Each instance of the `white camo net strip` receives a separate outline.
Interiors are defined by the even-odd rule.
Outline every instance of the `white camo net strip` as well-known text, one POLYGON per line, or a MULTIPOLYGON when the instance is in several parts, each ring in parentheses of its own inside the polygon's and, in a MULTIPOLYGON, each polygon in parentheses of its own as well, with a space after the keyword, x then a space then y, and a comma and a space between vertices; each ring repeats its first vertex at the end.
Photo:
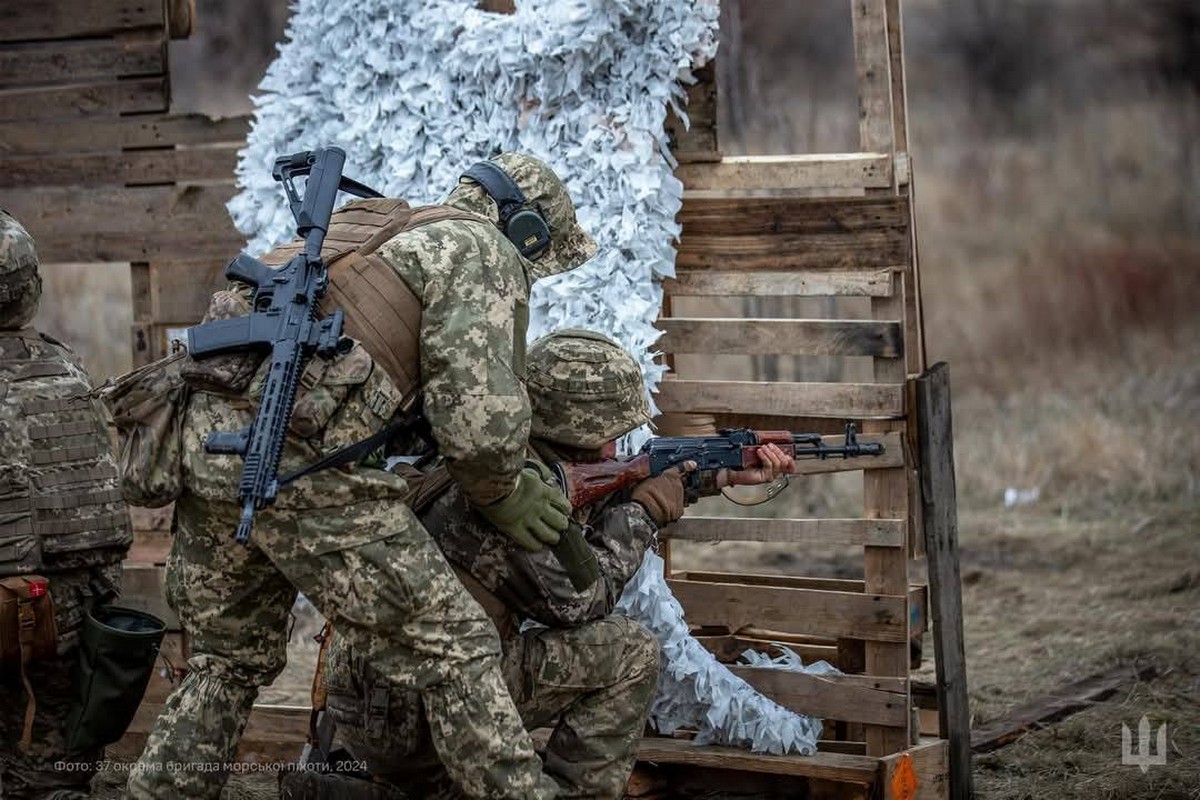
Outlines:
MULTIPOLYGON (((237 227, 250 237, 249 251, 262 252, 293 235, 293 220, 269 169, 276 155, 332 144, 347 152, 346 174, 390 195, 418 204, 438 201, 449 192, 466 166, 499 150, 528 151, 551 164, 569 187, 583 225, 600 243, 600 254, 583 268, 536 285, 531 300, 530 338, 564 327, 585 327, 611 335, 639 358, 648 387, 655 388, 665 369, 654 363, 655 321, 662 303, 660 279, 674 274, 674 249, 683 185, 673 176, 663 128, 666 108, 684 95, 679 83, 716 53, 717 0, 518 0, 514 15, 481 12, 472 0, 297 0, 284 42, 259 88, 252 130, 238 163, 239 194, 228 205, 237 227)), ((645 566, 622 600, 627 614, 656 631, 664 645, 663 691, 654 711, 660 731, 696 725, 704 740, 744 744, 766 752, 811 752, 820 724, 781 710, 727 671, 688 635, 677 604, 662 580, 660 562, 656 582, 645 566)))

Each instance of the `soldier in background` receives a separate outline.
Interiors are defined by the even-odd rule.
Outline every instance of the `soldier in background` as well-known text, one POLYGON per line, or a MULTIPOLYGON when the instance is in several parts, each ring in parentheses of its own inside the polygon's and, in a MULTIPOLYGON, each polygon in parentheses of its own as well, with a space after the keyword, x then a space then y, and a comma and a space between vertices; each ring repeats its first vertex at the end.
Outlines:
MULTIPOLYGON (((626 584, 641 565, 645 549, 655 545, 658 529, 681 518, 688 500, 681 471, 668 471, 575 513, 599 562, 601 578, 584 593, 575 590, 563 568, 548 551, 529 552, 516 546, 469 506, 458 487, 447 488, 420 516, 464 583, 490 615, 504 642, 502 664, 506 683, 528 728, 553 727, 544 758, 546 772, 559 781, 561 798, 621 798, 631 770, 658 679, 659 644, 637 622, 611 613, 626 584), (538 625, 517 633, 525 619, 538 625)), ((327 712, 337 724, 337 734, 356 759, 365 761, 377 783, 310 772, 285 776, 283 797, 296 800, 336 797, 389 798, 462 798, 433 751, 419 695, 383 681, 367 661, 335 634, 326 665, 327 712)), ((613 340, 587 330, 563 330, 540 339, 529 348, 526 384, 533 410, 530 446, 543 461, 589 462, 616 457, 616 439, 650 421, 641 371, 636 361, 613 340)), ((762 453, 767 468, 702 475, 699 494, 714 494, 723 485, 768 483, 794 467, 794 462, 775 447, 762 453)), ((418 495, 437 493, 440 478, 435 470, 418 495)))
MULTIPOLYGON (((20 654, 1 653, 4 680, 0 685, 0 798, 86 798, 92 763, 102 758, 102 752, 67 753, 65 722, 74 696, 72 681, 84 618, 91 608, 120 594, 121 562, 132 541, 127 508, 122 500, 106 419, 97 401, 85 397, 92 389, 87 373, 70 348, 31 327, 42 289, 32 236, 14 219, 0 209, 0 580, 18 594, 30 592, 32 574, 46 578, 57 630, 56 655, 19 667, 20 654), (35 700, 35 713, 28 719, 27 692, 20 675, 23 670, 35 700)), ((34 597, 43 590, 32 586, 34 597)))

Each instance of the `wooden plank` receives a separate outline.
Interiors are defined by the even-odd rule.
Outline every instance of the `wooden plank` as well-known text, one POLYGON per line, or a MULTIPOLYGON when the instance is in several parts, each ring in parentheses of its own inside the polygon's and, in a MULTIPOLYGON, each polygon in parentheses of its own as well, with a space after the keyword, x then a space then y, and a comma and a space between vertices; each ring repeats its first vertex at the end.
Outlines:
POLYGON ((163 40, 156 38, 108 39, 22 44, 0 47, 0 89, 24 84, 75 83, 88 80, 134 76, 163 75, 166 71, 166 54, 163 40))
MULTIPOLYGON (((663 289, 670 296, 754 296, 759 295, 789 297, 818 296, 886 296, 892 289, 891 272, 887 269, 867 271, 810 271, 800 270, 770 271, 720 270, 705 268, 685 268, 677 265, 675 278, 664 281, 663 289)), ((2 149, 4 132, 0 132, 0 149, 2 149)))
POLYGON ((5 159, 0 170, 0 188, 15 188, 33 186, 84 186, 150 184, 202 181, 233 181, 237 160, 237 149, 233 147, 207 147, 187 150, 166 149, 83 155, 35 156, 5 159))
POLYGON ((851 545, 900 546, 904 539, 904 520, 738 518, 695 516, 687 516, 678 522, 663 529, 660 536, 676 540, 700 542, 735 541, 750 541, 810 545, 851 545))
POLYGON ((776 156, 744 156, 723 158, 720 162, 680 164, 675 173, 688 190, 721 191, 811 189, 848 189, 887 188, 892 186, 892 157, 881 153, 865 152, 861 153, 776 156))
POLYGON ((743 666, 730 666, 731 672, 744 680, 762 694, 790 710, 811 716, 847 721, 896 726, 904 724, 909 714, 907 688, 907 679, 848 675, 819 676, 776 669, 768 669, 743 666))
POLYGON ((169 630, 180 630, 180 624, 177 617, 167 604, 165 592, 165 572, 163 567, 149 564, 140 564, 125 562, 122 566, 122 590, 119 600, 120 605, 152 614, 165 621, 169 630))
MULTIPOLYGON (((1013 709, 1002 718, 980 726, 969 732, 968 764, 970 752, 981 753, 991 752, 1015 741, 1026 734, 1063 719, 1110 697, 1124 687, 1141 680, 1149 680, 1158 673, 1151 665, 1133 666, 1124 664, 1070 683, 1048 695, 1037 698, 1013 709)), ((951 769, 956 789, 973 788, 970 782, 961 780, 960 774, 951 769)), ((951 737, 951 758, 953 764, 955 739, 951 737)), ((939 725, 944 726, 945 722, 939 718, 939 725)), ((945 706, 939 702, 939 712, 945 706)), ((951 795, 956 800, 960 795, 951 795)))
POLYGON ((226 284, 224 272, 230 258, 235 253, 231 252, 225 257, 216 257, 201 261, 168 261, 150 265, 151 285, 155 320, 161 323, 196 323, 202 318, 207 308, 211 294, 226 284))
POLYGON ((679 268, 759 269, 855 270, 887 268, 900 269, 908 262, 910 241, 908 231, 903 229, 871 230, 834 234, 766 234, 751 236, 684 235, 678 244, 676 263, 679 268))
MULTIPOLYGON (((725 634, 714 635, 693 633, 695 639, 724 663, 736 662, 744 652, 749 649, 774 655, 782 653, 774 642, 739 635, 725 634)), ((793 642, 783 642, 787 647, 801 657, 806 664, 824 660, 838 667, 836 646, 793 642)))
POLYGON ((949 780, 949 744, 942 739, 923 742, 902 753, 892 755, 881 759, 879 767, 879 787, 881 800, 947 800, 951 798, 949 780), (904 765, 906 758, 916 778, 916 794, 907 795, 897 791, 896 774, 904 765))
POLYGON ((665 333, 657 344, 666 352, 676 353, 726 354, 817 355, 896 357, 901 354, 902 333, 899 323, 862 320, 751 319, 741 318, 675 318, 661 318, 656 326, 665 333))
POLYGON ((85 4, 73 0, 38 0, 37 3, 10 2, 0 3, 0 42, 49 39, 61 39, 110 34, 140 28, 162 28, 164 24, 164 9, 161 3, 142 0, 89 0, 85 4))
POLYGON ((852 0, 856 70, 858 83, 860 133, 860 143, 864 150, 893 154, 895 148, 893 125, 891 69, 885 0, 852 0))
POLYGON ((910 224, 907 198, 894 196, 819 198, 797 197, 736 197, 718 196, 684 191, 682 208, 677 216, 685 240, 689 235, 746 236, 793 234, 843 234, 879 230, 907 230, 910 224))
POLYGON ((163 147, 174 145, 227 144, 243 146, 249 129, 249 116, 214 119, 200 114, 184 115, 139 114, 121 117, 103 117, 89 120, 86 125, 69 125, 47 126, 41 122, 10 122, 0 127, 0 155, 31 155, 45 153, 88 152, 140 148, 163 147))
POLYGON ((244 244, 244 239, 233 226, 224 204, 236 191, 232 184, 217 186, 172 186, 83 190, 63 187, 0 191, 0 203, 34 235, 42 262, 113 262, 175 259, 186 253, 189 258, 231 258, 244 244))
POLYGON ((141 78, 137 79, 37 89, 11 89, 0 91, 0 121, 29 120, 82 120, 94 117, 144 112, 165 112, 169 105, 169 92, 166 78, 141 78))
POLYGON ((973 792, 969 698, 966 679, 965 649, 962 628, 962 603, 958 546, 951 399, 948 367, 943 361, 916 380, 916 408, 918 423, 918 457, 920 466, 922 515, 933 612, 935 657, 939 692, 939 727, 950 742, 952 785, 951 796, 958 800, 971 797, 973 792))
POLYGON ((776 630, 886 642, 907 643, 906 597, 898 596, 784 588, 737 583, 723 584, 671 579, 668 583, 683 606, 689 625, 722 626, 734 632, 752 626, 776 630))
POLYGON ((902 417, 904 412, 903 384, 808 383, 679 380, 668 378, 659 383, 656 402, 663 412, 704 413, 744 413, 789 416, 795 415, 859 419, 902 417))
POLYGON ((661 737, 644 737, 638 745, 638 761, 685 765, 818 778, 868 786, 875 782, 878 759, 837 753, 818 753, 808 757, 756 754, 744 749, 711 745, 697 746, 688 741, 661 737))

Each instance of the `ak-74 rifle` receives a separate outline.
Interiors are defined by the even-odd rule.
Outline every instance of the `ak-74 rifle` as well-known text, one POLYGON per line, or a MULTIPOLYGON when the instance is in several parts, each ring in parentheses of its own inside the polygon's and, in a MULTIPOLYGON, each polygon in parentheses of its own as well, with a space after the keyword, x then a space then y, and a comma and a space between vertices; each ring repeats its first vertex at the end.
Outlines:
POLYGON ((187 329, 188 351, 193 358, 243 351, 269 352, 269 366, 257 415, 249 427, 237 432, 210 432, 204 447, 210 454, 241 455, 244 460, 237 496, 243 512, 234 538, 241 544, 249 540, 255 511, 273 504, 279 489, 278 469, 303 367, 313 354, 327 359, 343 351, 351 342, 342 336, 343 313, 340 309, 323 319, 317 319, 318 305, 328 286, 328 271, 321 257, 321 250, 339 190, 362 198, 381 197, 376 191, 341 175, 346 153, 335 146, 279 157, 274 164, 273 177, 284 185, 304 248, 281 268, 274 269, 243 252, 226 267, 225 278, 254 287, 250 314, 211 322, 187 329), (302 199, 296 191, 294 179, 308 175, 302 199))
POLYGON ((743 470, 762 466, 757 450, 768 444, 775 444, 786 454, 798 460, 845 458, 882 455, 885 449, 882 443, 859 443, 854 423, 847 423, 843 445, 825 444, 821 434, 741 429, 722 430, 716 435, 668 437, 656 437, 646 443, 638 455, 626 460, 615 460, 586 463, 557 463, 552 466, 573 508, 577 509, 591 504, 604 497, 690 461, 696 463, 696 471, 685 476, 688 487, 695 491, 702 473, 720 469, 743 470))

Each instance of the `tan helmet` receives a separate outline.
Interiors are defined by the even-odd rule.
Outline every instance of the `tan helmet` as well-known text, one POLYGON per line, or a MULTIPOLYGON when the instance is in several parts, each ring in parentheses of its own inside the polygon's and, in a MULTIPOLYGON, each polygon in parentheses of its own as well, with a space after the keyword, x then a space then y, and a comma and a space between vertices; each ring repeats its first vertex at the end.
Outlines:
MULTIPOLYGON (((547 164, 529 155, 513 153, 502 153, 490 159, 504 170, 520 189, 528 204, 539 209, 550 229, 551 239, 549 247, 530 261, 532 278, 537 279, 559 274, 580 266, 596 253, 596 243, 579 225, 568 190, 557 175, 547 164)), ((499 223, 499 211, 496 204, 476 181, 464 176, 445 202, 483 215, 499 223)))
POLYGON ((527 388, 532 408, 531 437, 579 449, 594 449, 650 421, 641 369, 633 357, 614 341, 600 334, 588 330, 567 329, 544 336, 533 343, 527 352, 527 388))
POLYGON ((16 329, 27 325, 36 313, 42 285, 38 270, 39 263, 32 237, 20 223, 0 208, 0 329, 16 329))

